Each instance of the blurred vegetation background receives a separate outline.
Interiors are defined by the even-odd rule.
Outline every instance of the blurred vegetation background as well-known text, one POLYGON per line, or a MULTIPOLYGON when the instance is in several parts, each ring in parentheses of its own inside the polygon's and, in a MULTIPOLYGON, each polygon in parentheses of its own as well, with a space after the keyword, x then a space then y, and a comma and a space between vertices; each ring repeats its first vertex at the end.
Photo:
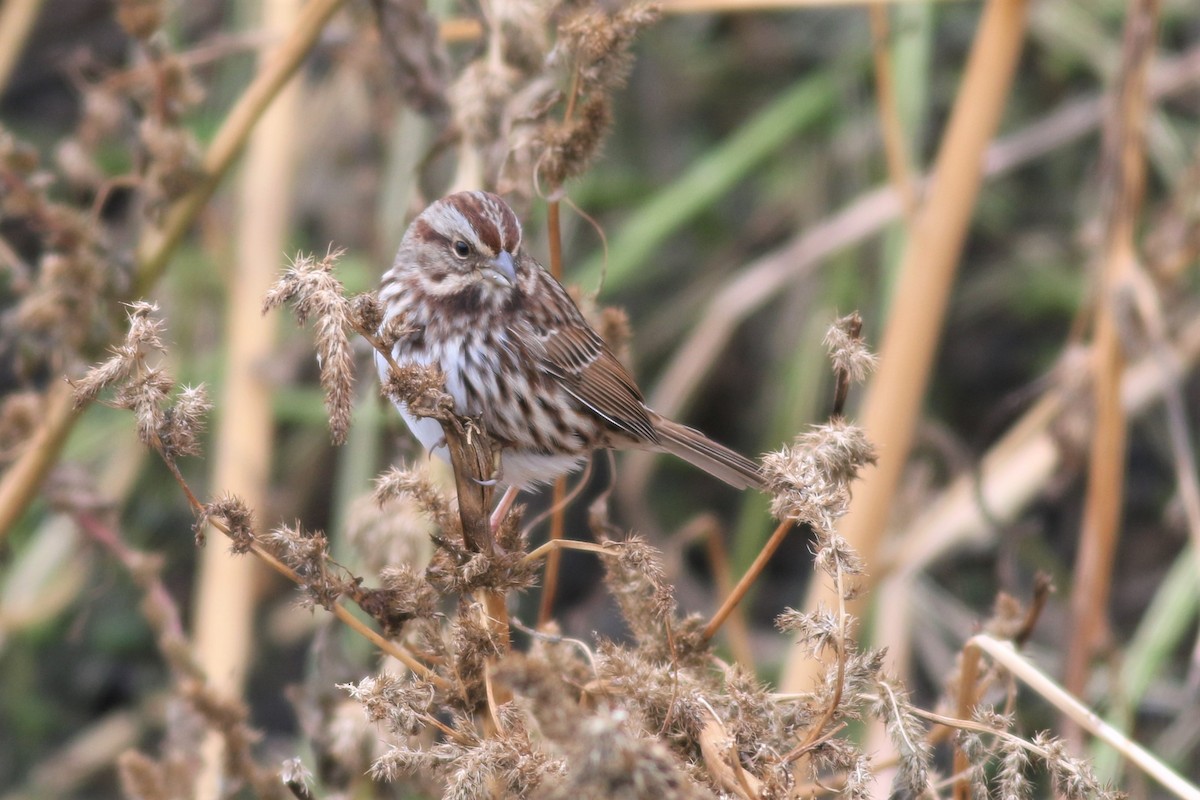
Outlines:
MULTIPOLYGON (((867 562, 873 578, 862 635, 885 642, 917 697, 936 698, 961 646, 1003 590, 1027 601, 1039 571, 1056 584, 1027 648, 1050 675, 1066 676, 1081 618, 1100 626, 1082 644, 1083 681, 1072 688, 1193 781, 1200 780, 1194 451, 1198 419, 1196 266, 1200 243, 1200 18, 1193 0, 1165 0, 1155 10, 1143 108, 1145 183, 1132 210, 1111 214, 1114 160, 1105 154, 1124 87, 1137 78, 1122 37, 1140 4, 1108 0, 1043 0, 1029 5, 1018 65, 974 200, 927 386, 914 374, 923 403, 883 537, 867 562), (1127 223, 1138 269, 1113 325, 1128 424, 1122 447, 1097 451, 1094 397, 1097 298, 1115 290, 1101 278, 1115 226, 1127 223), (1096 494, 1120 504, 1110 571, 1078 562, 1096 494), (1119 483, 1107 490, 1088 469, 1108 452, 1119 483), (1072 600, 1083 570, 1100 582, 1072 600)), ((172 371, 186 384, 206 383, 215 404, 204 458, 180 459, 181 471, 203 497, 248 492, 265 525, 294 521, 329 532, 339 557, 356 564, 355 519, 378 471, 418 452, 364 368, 349 442, 331 446, 309 335, 278 315, 260 316, 264 288, 296 252, 345 248, 338 275, 353 292, 372 289, 412 215, 462 175, 440 85, 377 21, 377 2, 349 1, 322 26, 294 81, 162 267, 144 270, 149 229, 169 227, 172 205, 204 182, 205 158, 255 74, 258 54, 286 39, 306 3, 6 1, 0 12, 0 111, 4 158, 0 205, 0 392, 4 393, 0 453, 12 482, 66 376, 101 358, 123 316, 115 298, 149 297, 164 309, 172 371), (75 209, 103 230, 103 252, 125 270, 44 319, 29 301, 54 265, 43 227, 30 223, 26 192, 75 209), (71 315, 94 315, 72 341, 61 333, 71 315), (161 30, 141 36, 137 13, 161 14, 161 30), (138 75, 170 61, 153 74, 180 85, 154 90, 138 75)), ((562 223, 566 282, 630 317, 630 361, 653 406, 748 454, 774 450, 829 414, 832 389, 821 336, 835 315, 858 309, 870 343, 881 340, 920 212, 923 184, 947 129, 986 3, 905 1, 886 5, 664 1, 662 18, 637 37, 629 82, 613 96, 611 133, 590 170, 565 184, 562 223)), ((168 674, 125 568, 80 525, 81 503, 109 516, 127 545, 160 557, 164 583, 212 659, 212 676, 244 694, 264 752, 294 756, 310 731, 296 702, 340 703, 334 682, 355 679, 372 659, 366 647, 295 603, 294 587, 253 568, 221 573, 222 540, 195 548, 192 515, 170 475, 140 444, 129 414, 93 404, 32 488, 2 501, 18 511, 0 534, 0 797, 118 796, 114 759, 164 731, 168 674), (202 622, 203 603, 231 603, 202 622)), ((737 494, 676 462, 620 455, 615 479, 600 459, 584 496, 567 511, 566 535, 587 539, 586 502, 616 480, 616 522, 663 548, 684 610, 710 613, 724 595, 723 574, 742 575, 773 528, 764 497, 737 494)), ((812 565, 804 535, 793 534, 758 581, 730 643, 764 678, 787 683, 789 643, 770 624, 782 607, 804 605, 812 565)), ((566 553, 553 613, 567 635, 620 634, 594 558, 566 553)), ((480 11, 473 3, 430 2, 451 76, 481 52, 480 11)), ((531 251, 546 264, 546 203, 529 184, 515 194, 531 251)), ((1058 726, 1054 712, 1033 702, 1029 728, 1058 726)), ((1135 774, 1121 784, 1138 797, 1158 795, 1135 774)), ((1094 750, 1112 780, 1121 774, 1111 754, 1094 750)), ((519 612, 535 618, 538 597, 522 597, 519 612)))

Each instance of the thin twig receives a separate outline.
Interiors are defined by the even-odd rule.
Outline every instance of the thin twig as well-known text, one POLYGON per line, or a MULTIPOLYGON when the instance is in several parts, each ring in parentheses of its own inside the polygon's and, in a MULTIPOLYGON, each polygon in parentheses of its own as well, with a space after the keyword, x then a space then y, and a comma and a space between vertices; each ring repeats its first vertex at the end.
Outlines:
POLYGON ((777 527, 733 590, 726 598, 705 627, 702 633, 702 641, 709 641, 741 601, 762 572, 770 559, 792 529, 793 521, 783 520, 777 527))
MULTIPOLYGON (((335 602, 330 610, 338 619, 361 635, 385 653, 395 658, 421 677, 444 689, 450 687, 448 683, 422 663, 400 645, 385 638, 361 621, 339 602, 335 602)), ((270 567, 297 585, 305 585, 303 578, 290 567, 255 542, 250 545, 251 552, 270 567)), ((164 456, 163 460, 188 500, 189 504, 196 513, 205 513, 205 507, 197 498, 173 462, 164 456)), ((209 517, 208 523, 226 535, 231 536, 230 528, 219 518, 209 517)))
POLYGON ((838 622, 837 635, 834 641, 836 664, 836 674, 833 695, 827 703, 820 719, 810 727, 806 738, 785 756, 786 761, 791 762, 808 752, 824 739, 824 730, 835 717, 841 704, 845 679, 847 628, 847 618, 843 577, 840 562, 835 560, 834 586, 838 599, 838 622))
POLYGON ((531 563, 557 550, 568 549, 594 553, 607 556, 614 555, 614 550, 620 543, 612 543, 600 544, 589 542, 566 539, 548 541, 526 554, 522 559, 523 563, 531 563))

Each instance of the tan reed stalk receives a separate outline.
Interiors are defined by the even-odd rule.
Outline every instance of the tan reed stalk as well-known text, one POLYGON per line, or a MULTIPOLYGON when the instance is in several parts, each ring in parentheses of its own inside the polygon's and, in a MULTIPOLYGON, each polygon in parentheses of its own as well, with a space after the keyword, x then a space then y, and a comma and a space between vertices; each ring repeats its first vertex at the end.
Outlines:
MULTIPOLYGON (((234 269, 228 274, 225 331, 226 370, 220 406, 227 411, 218 417, 213 458, 212 486, 233 487, 251 508, 268 509, 274 418, 271 403, 273 391, 266 365, 272 357, 276 319, 262 313, 261 304, 277 274, 277 259, 287 246, 296 155, 296 128, 301 118, 301 86, 295 82, 281 90, 250 136, 240 178, 234 269)), ((193 638, 197 657, 214 690, 231 697, 240 697, 252 654, 256 581, 264 575, 258 561, 234 555, 227 548, 216 546, 202 549, 197 582, 193 638)), ((208 732, 202 750, 203 766, 197 778, 196 795, 200 798, 220 796, 224 743, 217 731, 208 732)), ((262 4, 260 26, 265 31, 280 36, 296 24, 302 7, 300 0, 268 0, 262 4)))
POLYGON ((44 0, 7 0, 0 8, 0 94, 7 86, 11 74, 24 50, 26 42, 32 29, 44 0))
POLYGON ((877 106, 890 182, 901 202, 905 219, 910 228, 913 224, 918 204, 917 187, 908 155, 907 139, 897 102, 890 50, 888 46, 890 35, 890 25, 887 6, 877 1, 868 7, 871 31, 877 106))
MULTIPOLYGON (((880 456, 877 466, 865 470, 849 512, 838 529, 867 563, 874 563, 916 425, 956 268, 983 174, 983 155, 997 127, 1024 38, 1027 0, 990 0, 984 11, 936 163, 934 184, 921 208, 902 259, 894 302, 879 352, 879 368, 865 398, 862 421, 868 438, 877 446, 880 456)), ((789 659, 781 680, 781 691, 807 690, 825 669, 798 648, 789 659)), ((814 611, 822 604, 833 608, 838 601, 830 586, 814 580, 805 603, 805 610, 814 611)))
POLYGON ((1135 232, 1145 193, 1145 136, 1148 111, 1146 88, 1149 65, 1155 51, 1159 0, 1139 0, 1131 5, 1126 21, 1121 67, 1116 78, 1116 101, 1104 135, 1101 174, 1108 186, 1100 229, 1106 233, 1094 275, 1093 341, 1091 351, 1092 400, 1095 419, 1089 451, 1089 465, 1080 543, 1074 570, 1075 581, 1070 595, 1071 631, 1064 671, 1064 688, 1078 696, 1083 695, 1092 658, 1106 636, 1108 601, 1123 501, 1127 429, 1127 420, 1119 393, 1125 365, 1124 348, 1119 327, 1121 292, 1131 290, 1136 257, 1135 232))
POLYGON ((1185 800, 1200 800, 1200 788, 1185 779, 1151 753, 1105 722, 1095 713, 1019 653, 1011 642, 1003 641, 986 634, 979 634, 969 639, 964 648, 964 661, 968 658, 978 659, 978 653, 985 653, 1013 675, 1082 728, 1118 751, 1147 775, 1174 795, 1185 800))

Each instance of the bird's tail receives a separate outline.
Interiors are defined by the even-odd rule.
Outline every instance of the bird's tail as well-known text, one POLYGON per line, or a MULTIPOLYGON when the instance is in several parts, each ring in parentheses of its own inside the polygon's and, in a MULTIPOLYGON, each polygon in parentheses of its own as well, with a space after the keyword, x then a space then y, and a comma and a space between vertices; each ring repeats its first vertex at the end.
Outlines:
POLYGON ((765 484, 761 469, 757 464, 732 450, 713 441, 698 431, 654 414, 653 422, 662 449, 738 489, 755 488, 763 491, 765 484))

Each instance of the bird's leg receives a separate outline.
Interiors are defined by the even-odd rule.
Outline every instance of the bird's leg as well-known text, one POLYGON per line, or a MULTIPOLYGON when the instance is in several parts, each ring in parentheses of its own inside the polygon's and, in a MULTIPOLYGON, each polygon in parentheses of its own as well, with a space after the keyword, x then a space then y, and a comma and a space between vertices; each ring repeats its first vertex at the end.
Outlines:
POLYGON ((492 514, 490 518, 490 526, 491 532, 494 538, 498 531, 500 526, 513 504, 520 489, 515 486, 510 486, 505 491, 492 514))

